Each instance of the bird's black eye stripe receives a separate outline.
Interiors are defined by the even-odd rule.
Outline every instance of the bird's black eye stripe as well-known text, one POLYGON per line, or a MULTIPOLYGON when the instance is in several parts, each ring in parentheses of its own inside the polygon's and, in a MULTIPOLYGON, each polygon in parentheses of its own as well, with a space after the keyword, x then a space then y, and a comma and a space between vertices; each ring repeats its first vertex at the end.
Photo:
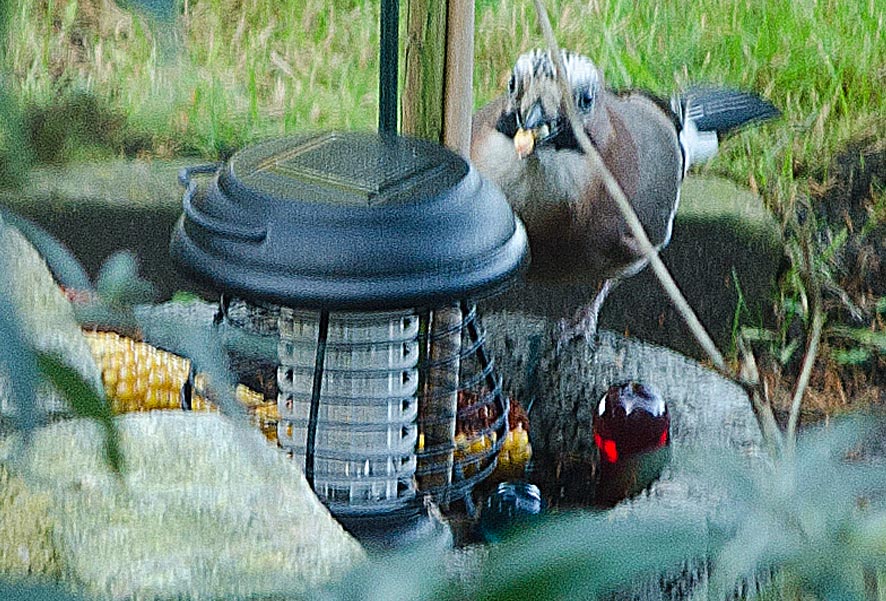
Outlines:
POLYGON ((515 75, 511 74, 508 84, 508 90, 509 94, 513 95, 515 93, 516 89, 516 80, 515 75))
POLYGON ((496 130, 508 137, 513 138, 517 131, 518 126, 516 116, 516 114, 512 112, 505 112, 501 114, 498 121, 496 124, 496 130))

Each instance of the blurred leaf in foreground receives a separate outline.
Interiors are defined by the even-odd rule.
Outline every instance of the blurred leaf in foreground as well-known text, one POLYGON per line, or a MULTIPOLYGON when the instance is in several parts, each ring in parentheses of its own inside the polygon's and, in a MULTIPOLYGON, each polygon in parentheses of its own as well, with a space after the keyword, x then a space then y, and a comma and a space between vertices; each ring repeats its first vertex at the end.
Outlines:
POLYGON ((681 511, 663 511, 655 514, 620 516, 586 513, 563 514, 552 517, 491 548, 476 574, 453 574, 439 554, 421 550, 379 558, 351 574, 323 599, 363 599, 367 600, 406 599, 436 601, 457 599, 543 601, 562 599, 588 599, 631 587, 641 579, 667 573, 693 558, 703 559, 708 550, 707 526, 703 515, 691 515, 681 511))
POLYGON ((130 251, 121 251, 114 254, 105 261, 101 268, 96 285, 97 292, 106 303, 116 307, 121 307, 140 303, 149 302, 156 296, 156 290, 152 283, 140 277, 138 273, 138 262, 136 256, 130 251))
POLYGON ((746 576, 760 570, 776 569, 781 573, 787 587, 817 599, 864 599, 864 571, 886 569, 886 457, 864 452, 883 434, 883 422, 874 418, 852 417, 809 429, 800 436, 794 458, 786 456, 773 463, 751 462, 734 454, 713 455, 709 450, 699 454, 690 462, 702 477, 728 493, 728 503, 723 514, 725 539, 714 559, 712 585, 715 596, 731 590, 746 576))
POLYGON ((123 460, 119 445, 119 434, 113 422, 113 416, 109 405, 77 371, 69 366, 60 358, 48 353, 38 353, 37 358, 37 363, 43 376, 53 384, 63 395, 70 404, 76 415, 93 419, 100 423, 105 433, 105 456, 110 467, 118 474, 122 472, 123 460))
POLYGON ((84 601, 83 597, 57 585, 45 584, 38 584, 31 582, 17 582, 13 580, 5 581, 0 580, 0 599, 7 601, 84 601))
POLYGON ((138 260, 131 251, 119 251, 105 260, 98 275, 95 287, 98 297, 91 302, 74 304, 78 321, 82 324, 96 324, 132 335, 137 335, 138 326, 134 313, 134 305, 151 302, 156 296, 156 289, 152 283, 142 278, 138 272, 138 260))
POLYGON ((21 328, 15 313, 14 307, 5 290, 0 289, 0 397, 5 392, 7 398, 0 401, 6 401, 3 412, 11 415, 14 427, 22 432, 27 442, 32 432, 39 424, 39 416, 36 405, 35 397, 39 371, 34 355, 21 334, 21 328))

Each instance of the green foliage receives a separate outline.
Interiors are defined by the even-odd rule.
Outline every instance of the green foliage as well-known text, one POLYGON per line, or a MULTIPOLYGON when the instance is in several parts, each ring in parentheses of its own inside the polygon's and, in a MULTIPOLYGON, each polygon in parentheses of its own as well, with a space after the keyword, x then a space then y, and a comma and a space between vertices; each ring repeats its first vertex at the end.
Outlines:
POLYGON ((4 41, 8 39, 9 24, 13 0, 0 0, 0 125, 0 184, 0 188, 18 188, 23 182, 32 158, 29 148, 25 142, 24 130, 18 102, 10 85, 10 79, 6 65, 6 54, 4 41))
POLYGON ((865 363, 871 358, 872 354, 870 350, 864 348, 854 347, 855 348, 843 349, 833 349, 831 354, 835 361, 842 365, 859 365, 865 363))
POLYGON ((195 293, 188 291, 182 290, 178 290, 173 293, 169 302, 187 304, 192 302, 196 302, 200 300, 200 296, 195 293))
POLYGON ((466 580, 461 575, 447 575, 445 560, 437 553, 419 550, 377 558, 373 563, 348 575, 330 594, 329 599, 356 599, 379 600, 395 599, 432 600, 481 599, 485 601, 519 599, 545 601, 559 599, 591 599, 626 587, 643 576, 655 578, 659 572, 677 569, 686 559, 703 557, 707 550, 706 524, 703 517, 679 511, 666 511, 656 515, 633 516, 629 519, 614 519, 604 514, 587 513, 561 514, 507 539, 504 543, 493 546, 478 568, 478 572, 466 580))
POLYGON ((75 311, 78 321, 85 323, 101 324, 126 332, 133 332, 139 330, 133 309, 136 304, 149 302, 156 297, 156 290, 152 283, 140 277, 138 273, 138 260, 131 251, 119 251, 106 259, 99 272, 95 287, 98 296, 89 302, 75 304, 75 311))
POLYGON ((115 307, 125 307, 151 301, 156 295, 154 285, 138 276, 138 260, 131 251, 121 251, 114 254, 105 261, 100 270, 96 284, 96 289, 101 298, 108 304, 115 307))
POLYGON ((75 369, 66 363, 63 358, 35 350, 24 338, 15 305, 7 295, 6 291, 0 290, 0 365, 5 376, 4 381, 8 382, 8 393, 10 404, 13 408, 14 426, 24 434, 27 442, 32 432, 44 422, 45 416, 38 410, 36 396, 38 382, 45 380, 52 384, 69 403, 73 415, 98 420, 104 429, 106 454, 109 465, 119 474, 122 465, 122 457, 120 453, 116 430, 113 425, 110 407, 104 397, 75 369))
POLYGON ((731 590, 741 575, 765 568, 777 568, 783 576, 787 587, 818 599, 864 599, 864 570, 886 570, 886 507, 883 503, 886 490, 886 472, 883 468, 883 457, 866 457, 859 449, 873 447, 883 432, 883 420, 855 418, 842 420, 835 424, 810 429, 801 436, 794 457, 787 456, 771 465, 750 464, 737 456, 713 456, 708 452, 698 455, 694 461, 695 469, 709 482, 716 483, 730 494, 722 530, 729 533, 714 556, 713 580, 715 595, 731 590))
POLYGON ((883 457, 871 458, 859 452, 860 444, 870 445, 883 435, 884 421, 867 418, 849 420, 804 432, 793 458, 786 457, 775 463, 747 459, 733 452, 711 453, 709 449, 688 450, 688 468, 699 477, 705 490, 722 491, 724 502, 714 519, 707 519, 701 511, 670 508, 618 517, 604 513, 571 513, 551 515, 548 519, 478 556, 478 571, 467 576, 452 573, 437 551, 415 550, 376 558, 372 563, 348 575, 322 599, 507 600, 597 599, 661 575, 675 574, 688 563, 701 570, 706 558, 712 560, 709 599, 727 598, 746 578, 775 570, 776 574, 761 599, 865 600, 865 574, 886 571, 886 472, 883 457))
MULTIPOLYGON (((171 151, 196 152, 213 159, 258 138, 296 131, 333 128, 360 129, 376 127, 379 0, 288 0, 281 2, 218 0, 130 0, 122 4, 135 12, 70 0, 45 3, 8 0, 15 9, 15 29, 8 61, 17 75, 16 90, 26 106, 48 107, 71 91, 86 92, 112 114, 122 116, 135 141, 147 135, 151 151, 161 154, 171 151), (164 38, 180 36, 177 57, 164 57, 164 38)), ((879 24, 885 11, 880 3, 865 1, 848 6, 837 2, 758 3, 747 0, 639 3, 622 0, 604 3, 555 0, 548 3, 561 44, 594 57, 614 86, 644 86, 666 96, 677 86, 693 83, 720 83, 753 89, 771 98, 785 113, 781 121, 743 134, 725 144, 723 155, 706 168, 744 182, 752 178, 765 192, 775 182, 774 202, 788 202, 796 192, 795 167, 805 163, 819 165, 846 140, 873 127, 886 109, 886 94, 878 78, 886 63, 879 24)), ((531 3, 509 1, 476 3, 475 105, 483 104, 504 90, 512 62, 520 52, 541 44, 531 3)))
POLYGON ((103 394, 98 393, 77 371, 65 363, 63 359, 46 353, 36 353, 36 359, 40 374, 60 391, 69 403, 75 415, 90 418, 99 422, 105 432, 105 457, 112 470, 119 475, 123 469, 123 457, 120 450, 118 433, 113 423, 113 416, 109 405, 103 394))
MULTIPOLYGON (((248 425, 245 411, 242 405, 236 401, 234 393, 236 383, 233 372, 229 369, 228 348, 218 329, 208 323, 201 327, 188 320, 183 321, 170 316, 165 318, 150 315, 138 318, 138 325, 146 340, 150 340, 153 345, 170 350, 189 358, 196 370, 206 375, 208 392, 212 400, 225 414, 234 418, 244 425, 248 425)), ((271 350, 276 357, 276 345, 271 350)), ((269 341, 264 337, 263 342, 267 345, 269 341)), ((259 338, 246 335, 247 338, 259 338)))
POLYGON ((15 307, 5 290, 0 289, 0 370, 8 379, 8 394, 11 406, 14 410, 13 416, 14 426, 23 432, 26 440, 39 424, 40 419, 35 400, 35 392, 38 381, 39 371, 36 359, 30 347, 22 336, 15 307))

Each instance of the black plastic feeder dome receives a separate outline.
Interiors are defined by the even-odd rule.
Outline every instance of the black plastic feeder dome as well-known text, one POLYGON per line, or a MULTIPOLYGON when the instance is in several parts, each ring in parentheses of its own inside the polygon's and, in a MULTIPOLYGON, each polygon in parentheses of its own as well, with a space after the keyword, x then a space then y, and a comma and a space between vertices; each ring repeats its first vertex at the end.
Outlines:
POLYGON ((500 192, 458 155, 438 145, 411 138, 371 133, 335 133, 274 140, 238 151, 221 169, 205 193, 197 193, 189 169, 181 175, 190 192, 185 195, 184 214, 173 235, 171 254, 178 264, 196 279, 233 294, 304 308, 376 310, 414 306, 441 306, 455 300, 490 294, 517 271, 527 254, 527 235, 500 192))
POLYGON ((527 235, 499 190, 479 175, 463 158, 435 144, 389 134, 334 133, 275 140, 241 150, 224 165, 182 170, 184 213, 174 232, 170 251, 175 261, 193 277, 221 292, 218 324, 269 338, 277 350, 270 369, 276 397, 278 443, 303 465, 307 480, 332 513, 365 542, 375 531, 384 540, 395 525, 412 521, 407 539, 430 522, 411 519, 422 512, 425 497, 444 503, 463 497, 495 468, 497 455, 508 432, 508 402, 484 345, 485 336, 472 301, 502 288, 523 267, 527 254, 527 235), (197 172, 214 176, 202 190, 192 178, 197 172))

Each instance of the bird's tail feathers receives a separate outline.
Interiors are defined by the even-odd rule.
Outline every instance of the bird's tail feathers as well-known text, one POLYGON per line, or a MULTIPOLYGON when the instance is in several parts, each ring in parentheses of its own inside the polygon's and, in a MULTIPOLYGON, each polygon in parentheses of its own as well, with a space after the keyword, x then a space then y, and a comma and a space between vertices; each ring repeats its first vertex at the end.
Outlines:
POLYGON ((694 88, 672 99, 672 109, 677 116, 680 124, 680 141, 684 154, 684 172, 693 164, 704 162, 716 154, 719 140, 726 135, 742 127, 779 117, 781 113, 773 104, 755 94, 727 88, 694 88))
POLYGON ((689 89, 682 97, 682 102, 685 106, 685 114, 688 119, 692 120, 699 131, 716 131, 720 137, 744 126, 776 118, 782 114, 774 105, 756 94, 727 88, 700 88, 689 89))

